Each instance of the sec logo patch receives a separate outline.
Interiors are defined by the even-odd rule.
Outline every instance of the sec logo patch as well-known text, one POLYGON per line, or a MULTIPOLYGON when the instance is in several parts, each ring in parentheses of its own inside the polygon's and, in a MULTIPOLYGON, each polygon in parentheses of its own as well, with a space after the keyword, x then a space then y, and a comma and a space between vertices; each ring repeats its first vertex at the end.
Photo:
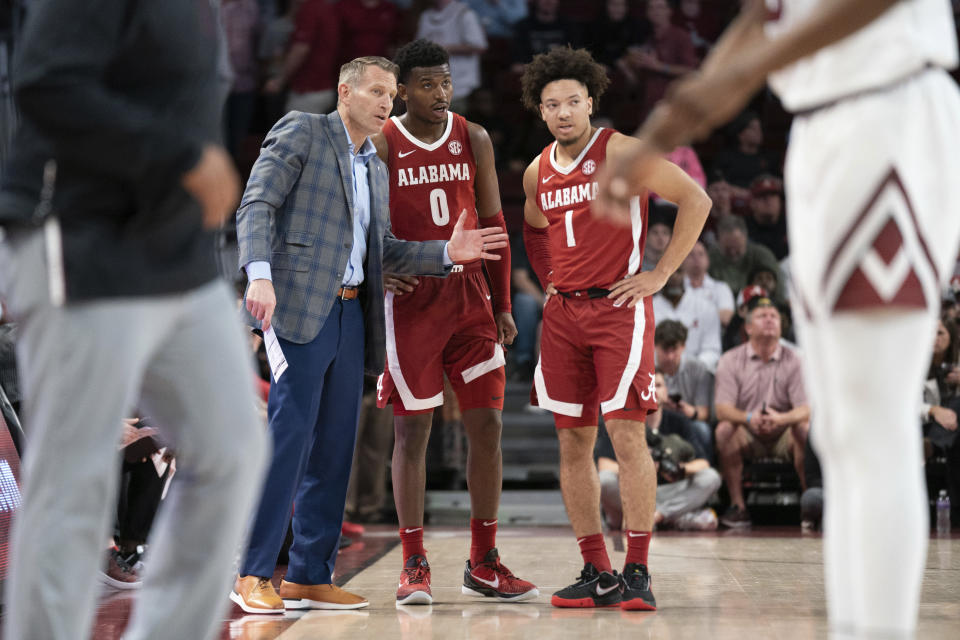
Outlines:
POLYGON ((596 164, 594 160, 588 159, 583 163, 582 168, 582 173, 589 176, 595 172, 596 168, 596 164))
POLYGON ((462 144, 458 141, 453 141, 448 144, 448 149, 452 155, 460 155, 462 151, 462 144))

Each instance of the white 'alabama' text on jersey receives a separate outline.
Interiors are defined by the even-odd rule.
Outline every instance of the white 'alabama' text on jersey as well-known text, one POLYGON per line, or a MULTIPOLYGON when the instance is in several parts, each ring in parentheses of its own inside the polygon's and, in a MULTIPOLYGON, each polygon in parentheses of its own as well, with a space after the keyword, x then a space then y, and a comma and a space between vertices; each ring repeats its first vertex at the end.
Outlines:
MULTIPOLYGON (((956 34, 950 0, 904 0, 892 7, 872 23, 848 37, 818 51, 771 75, 770 85, 790 111, 799 111, 819 106, 856 93, 886 86, 908 77, 929 65, 950 69, 954 68, 958 61, 956 34)), ((820 0, 766 0, 769 16, 765 29, 767 35, 773 38, 794 27, 815 9, 820 0)))

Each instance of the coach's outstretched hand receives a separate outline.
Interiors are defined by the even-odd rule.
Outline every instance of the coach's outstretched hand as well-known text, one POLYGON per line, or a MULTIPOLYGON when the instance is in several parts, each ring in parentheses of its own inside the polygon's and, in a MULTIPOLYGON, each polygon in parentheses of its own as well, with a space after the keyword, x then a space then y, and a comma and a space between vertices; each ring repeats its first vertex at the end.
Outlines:
POLYGON ((471 230, 464 230, 467 213, 465 208, 461 213, 447 246, 447 251, 451 260, 456 263, 472 261, 481 258, 487 260, 500 260, 500 256, 492 251, 507 247, 509 239, 508 234, 500 227, 490 227, 471 230))
POLYGON ((607 298, 615 298, 614 304, 618 306, 629 300, 628 307, 633 308, 642 299, 659 291, 666 284, 667 277, 663 276, 657 271, 642 271, 632 276, 621 280, 608 287, 611 291, 607 298))

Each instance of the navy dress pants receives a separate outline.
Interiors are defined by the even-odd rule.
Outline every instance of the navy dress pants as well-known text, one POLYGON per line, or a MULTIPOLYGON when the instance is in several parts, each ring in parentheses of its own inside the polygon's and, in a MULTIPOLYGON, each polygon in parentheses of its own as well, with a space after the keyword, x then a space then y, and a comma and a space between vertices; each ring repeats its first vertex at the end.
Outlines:
POLYGON ((292 509, 294 541, 289 554, 289 564, 285 579, 296 584, 331 584, 338 547, 355 442, 363 386, 364 320, 360 301, 337 299, 324 325, 315 339, 305 345, 279 340, 289 368, 271 386, 268 403, 269 427, 273 442, 273 455, 252 529, 246 557, 240 568, 240 574, 272 578, 292 509))

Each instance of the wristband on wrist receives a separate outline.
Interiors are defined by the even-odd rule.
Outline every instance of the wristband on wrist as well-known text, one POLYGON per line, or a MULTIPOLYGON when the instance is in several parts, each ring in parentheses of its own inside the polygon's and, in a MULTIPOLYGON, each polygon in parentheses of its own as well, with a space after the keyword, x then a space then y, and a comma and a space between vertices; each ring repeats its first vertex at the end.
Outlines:
POLYGON ((750 425, 752 416, 752 412, 747 412, 746 417, 746 424, 749 425, 750 425))

